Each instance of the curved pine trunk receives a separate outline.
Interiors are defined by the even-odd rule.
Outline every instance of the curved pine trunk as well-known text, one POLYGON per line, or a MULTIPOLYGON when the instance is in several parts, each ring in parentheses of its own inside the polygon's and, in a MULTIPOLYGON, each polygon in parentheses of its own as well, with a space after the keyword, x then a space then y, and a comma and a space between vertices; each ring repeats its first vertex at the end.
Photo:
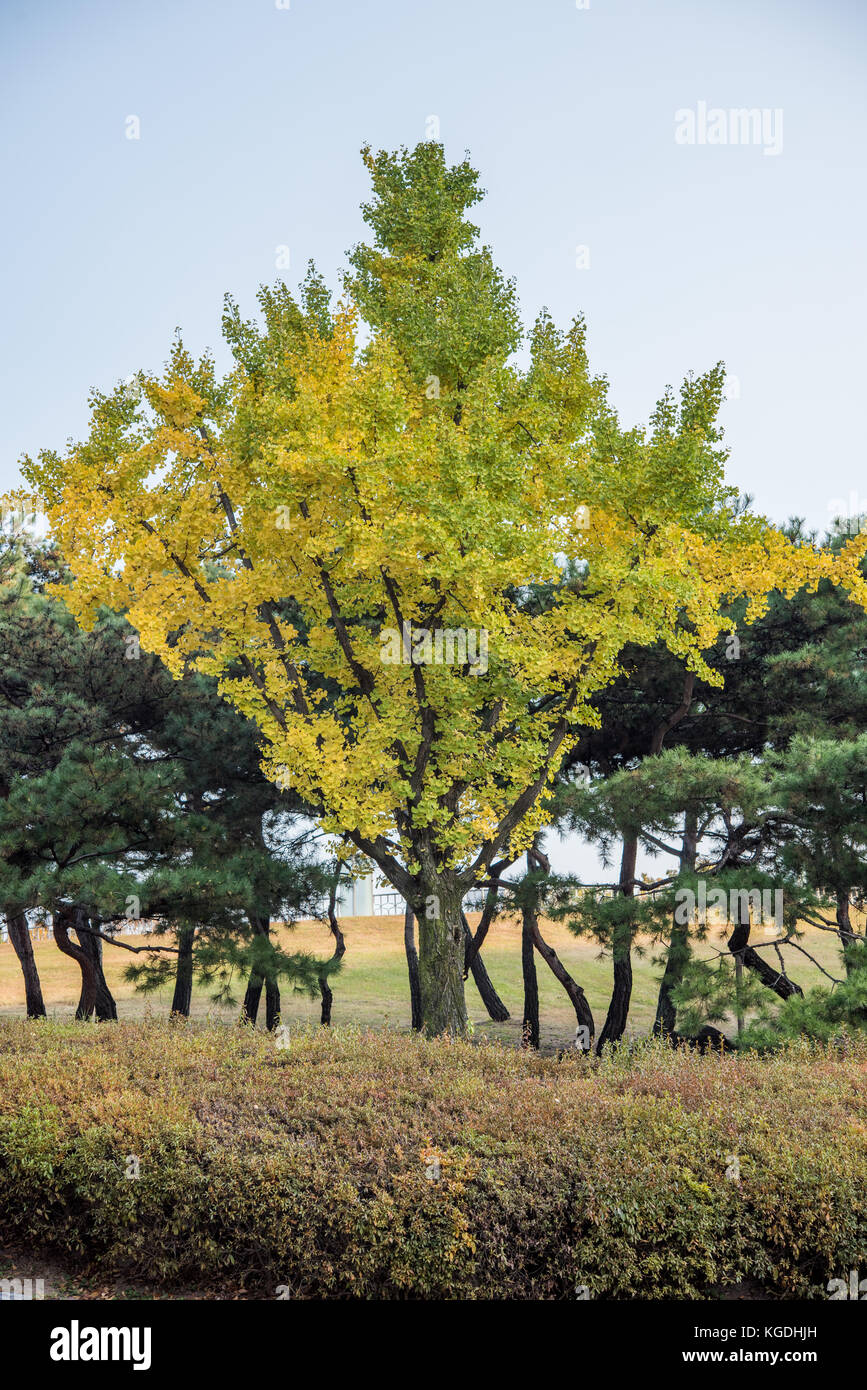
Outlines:
POLYGON ((631 932, 628 939, 615 940, 613 951, 613 990, 605 1023, 597 1045, 597 1053, 601 1054, 605 1044, 619 1040, 625 1033, 631 999, 632 985, 631 932))
MULTIPOLYGON (((346 950, 345 939, 341 930, 336 910, 337 896, 337 882, 332 887, 329 895, 328 914, 329 927, 335 942, 335 949, 329 964, 333 964, 341 960, 346 950)), ((333 997, 333 992, 326 976, 322 975, 319 980, 319 984, 322 1002, 321 1007, 320 1022, 322 1026, 330 1026, 333 997)))
POLYGON ((588 1029, 588 1047, 581 1047, 581 1051, 591 1051, 595 1032, 595 1022, 584 992, 562 964, 556 952, 542 937, 536 920, 533 926, 533 943, 565 990, 572 1003, 575 1010, 578 1027, 588 1029))
POLYGON ((803 993, 802 988, 779 969, 775 969, 753 947, 749 946, 750 922, 736 924, 728 941, 728 948, 737 961, 738 957, 743 965, 754 972, 764 985, 784 1000, 803 993))
POLYGON ((86 919, 86 912, 81 906, 69 904, 59 904, 54 913, 54 938, 59 950, 77 962, 81 972, 82 984, 78 1008, 75 1015, 76 1019, 88 1020, 95 1010, 99 983, 97 974, 91 957, 69 938, 69 931, 74 928, 82 918, 86 919))
MULTIPOLYGON (((601 1053, 607 1043, 619 1040, 625 1033, 631 999, 632 985, 631 947, 633 934, 631 925, 626 924, 615 929, 613 944, 613 991, 606 1018, 597 1046, 597 1053, 601 1053)), ((638 844, 638 835, 627 835, 623 840, 619 886, 619 893, 629 897, 634 896, 634 884, 638 844)))
MULTIPOLYGON (((98 1021, 116 1021, 118 1016, 116 1003, 104 975, 103 966, 103 943, 99 937, 84 929, 84 922, 80 921, 76 931, 82 950, 89 956, 93 963, 97 978, 97 991, 95 1005, 95 1012, 98 1021)), ((79 999, 79 1011, 82 1007, 83 998, 79 999)), ((88 918, 88 925, 93 926, 93 921, 88 918)))
POLYGON ((462 919, 464 932, 465 962, 469 956, 469 969, 488 1014, 493 1021, 502 1022, 508 1020, 510 1015, 493 984, 481 956, 475 948, 473 936, 465 915, 462 912, 462 919))

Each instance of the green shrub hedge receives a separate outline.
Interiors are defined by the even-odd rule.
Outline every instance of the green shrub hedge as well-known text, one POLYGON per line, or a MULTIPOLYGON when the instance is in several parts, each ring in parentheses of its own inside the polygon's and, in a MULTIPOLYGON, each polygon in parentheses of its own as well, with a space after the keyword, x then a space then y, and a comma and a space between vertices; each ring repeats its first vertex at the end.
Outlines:
POLYGON ((549 1059, 496 1046, 341 1030, 298 1033, 286 1049, 252 1029, 146 1021, 100 1025, 14 1021, 0 1023, 0 1236, 6 1243, 62 1256, 81 1269, 167 1287, 190 1283, 229 1295, 313 1297, 574 1299, 586 1287, 591 1298, 691 1298, 748 1280, 781 1297, 826 1297, 827 1280, 867 1269, 867 1048, 856 1040, 847 1055, 814 1046, 794 1046, 774 1057, 698 1055, 651 1043, 602 1059, 549 1059))

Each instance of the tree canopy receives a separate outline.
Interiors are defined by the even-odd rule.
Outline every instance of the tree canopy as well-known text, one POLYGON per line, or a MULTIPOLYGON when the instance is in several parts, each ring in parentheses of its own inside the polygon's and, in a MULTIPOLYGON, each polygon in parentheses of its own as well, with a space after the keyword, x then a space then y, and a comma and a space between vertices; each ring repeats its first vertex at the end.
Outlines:
POLYGON ((793 542, 763 518, 740 508, 724 477, 725 452, 717 419, 725 379, 721 364, 663 394, 646 428, 622 428, 607 398, 606 382, 590 373, 581 318, 563 332, 542 312, 526 337, 526 361, 513 356, 521 338, 514 286, 499 273, 465 213, 482 195, 469 162, 448 166, 441 146, 429 143, 393 154, 364 152, 374 189, 363 213, 373 236, 351 254, 344 301, 332 308, 321 278, 311 269, 297 301, 283 284, 260 291, 261 321, 247 321, 228 300, 223 325, 235 366, 220 378, 209 355, 196 359, 178 338, 163 372, 93 396, 90 434, 63 454, 44 452, 24 468, 43 502, 74 577, 63 598, 80 621, 90 625, 103 606, 127 613, 145 649, 158 654, 177 677, 192 667, 217 679, 221 693, 260 728, 267 774, 295 786, 339 841, 367 852, 420 915, 423 1016, 430 1031, 464 1028, 460 895, 502 854, 527 848, 546 819, 542 795, 583 730, 600 721, 594 698, 620 675, 624 648, 661 643, 712 687, 723 679, 705 655, 731 623, 725 604, 742 597, 748 622, 763 615, 772 588, 788 595, 827 576, 864 600, 859 563, 867 538, 856 538, 838 555, 793 542), (547 603, 531 602, 537 586, 548 586, 547 603))

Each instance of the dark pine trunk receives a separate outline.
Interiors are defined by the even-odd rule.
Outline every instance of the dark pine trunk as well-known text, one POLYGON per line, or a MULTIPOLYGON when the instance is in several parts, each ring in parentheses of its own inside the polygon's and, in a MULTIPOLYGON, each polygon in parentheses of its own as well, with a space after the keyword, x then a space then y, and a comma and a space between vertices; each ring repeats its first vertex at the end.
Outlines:
POLYGON ((465 963, 469 956, 469 969, 489 1016, 493 1021, 502 1022, 510 1018, 509 1012, 495 989, 479 952, 474 949, 474 939, 465 915, 462 913, 465 949, 465 963))
MULTIPOLYGON (((676 1034, 676 1009, 671 997, 674 989, 681 983, 690 955, 689 933, 690 923, 680 924, 672 920, 671 937, 664 971, 660 986, 655 1022, 653 1031, 661 1036, 672 1037, 676 1034)), ((682 872, 694 872, 697 852, 697 815, 693 812, 685 812, 679 867, 682 872)))
MULTIPOLYGON (((631 948, 633 929, 629 922, 615 928, 613 943, 613 990, 605 1023, 597 1045, 599 1055, 607 1043, 619 1040, 625 1032, 631 999, 632 977, 631 948)), ((638 843, 637 835, 631 834, 624 837, 619 882, 619 891, 623 896, 634 897, 634 884, 638 843)))
MULTIPOLYGON (((85 930, 85 923, 81 919, 76 931, 82 950, 90 957, 97 977, 97 988, 95 1006, 96 1017, 100 1021, 117 1021, 117 1009, 115 1000, 106 982, 103 970, 103 944, 100 938, 85 930)), ((76 1017, 87 1017, 81 1011, 85 1001, 83 990, 76 1017)), ((95 928, 97 924, 92 918, 87 924, 95 928)))
POLYGON ((90 1018, 95 1009, 99 983, 92 959, 81 947, 70 940, 69 931, 76 928, 78 923, 87 921, 86 910, 78 905, 68 904, 58 904, 54 914, 54 939, 60 951, 76 961, 81 972, 82 982, 81 994, 75 1018, 86 1020, 90 1018))
MULTIPOLYGON (((103 943, 100 938, 86 930, 85 922, 95 930, 100 930, 96 920, 79 918, 75 933, 83 952, 93 961, 93 968, 96 972, 96 1015, 100 1023, 105 1023, 109 1020, 117 1020, 117 1005, 103 973, 103 943)), ((78 1002, 78 1008, 80 1012, 85 999, 82 994, 78 1002)), ((82 1013, 76 1012, 76 1017, 87 1017, 82 1013)))
POLYGON ((534 945, 565 990, 574 1007, 578 1026, 587 1030, 587 1046, 581 1046, 580 1051, 591 1051, 595 1032, 595 1024, 593 1015, 583 990, 565 968, 554 950, 542 937, 536 921, 533 931, 534 945))
POLYGON ((263 978, 255 972, 251 972, 248 983, 242 1007, 242 1021, 248 1022, 255 1027, 264 983, 263 978))
POLYGON ((672 1037, 676 1034, 676 1008, 671 997, 673 991, 681 982, 690 954, 688 932, 688 925, 673 924, 665 968, 661 981, 653 1032, 661 1036, 672 1037))
POLYGON ((7 908, 5 915, 10 939, 20 964, 24 980, 27 1017, 46 1017, 46 1012, 29 929, 25 912, 7 908))
POLYGON ((177 936, 178 952, 175 986, 171 1010, 171 1014, 186 1017, 190 1016, 193 978, 193 949, 195 934, 195 926, 185 925, 178 928, 177 936))
MULTIPOLYGON (((524 1005, 522 1025, 522 1042, 525 1047, 539 1048, 540 1040, 540 1028, 538 986, 535 959, 535 934, 538 930, 537 916, 535 904, 525 900, 522 909, 522 968, 524 991, 524 1005)), ((528 870, 533 868, 528 855, 528 870)))
POLYGON ((848 949, 859 939, 853 928, 851 922, 851 910, 850 893, 846 890, 838 890, 836 897, 836 919, 843 952, 843 960, 847 975, 851 974, 855 966, 848 949))
POLYGON ((321 1026, 330 1026, 333 1000, 333 993, 326 979, 323 975, 319 980, 319 984, 321 999, 320 1022, 321 1026))
POLYGON ((275 977, 265 979, 266 1011, 266 1031, 275 1031, 280 1023, 281 1000, 279 986, 275 977))
MULTIPOLYGON (((277 1027, 280 1011, 280 992, 276 979, 266 982, 264 978, 255 971, 251 971, 242 1007, 241 1019, 255 1027, 257 1021, 263 987, 266 994, 266 1028, 270 1031, 277 1027)), ((250 910, 246 915, 255 935, 270 937, 270 916, 250 910)))
MULTIPOLYGON (((330 930, 335 941, 335 949, 329 964, 339 962, 345 953, 346 948, 345 941, 336 912, 337 886, 336 881, 330 890, 328 909, 328 918, 330 930)), ((320 991, 322 1000, 320 1020, 321 1026, 330 1026, 333 997, 333 992, 328 982, 327 976, 322 975, 319 980, 320 991)))
MULTIPOLYGON (((251 973, 247 994, 255 993, 255 1007, 252 1014, 247 1015, 255 1025, 262 988, 264 982, 266 1010, 266 1031, 276 1031, 280 1021, 281 999, 278 978, 274 975, 266 975, 263 980, 251 973)), ((248 912, 248 918, 256 934, 265 938, 270 939, 271 921, 270 911, 264 912, 248 912)), ((245 1015, 248 1003, 245 998, 245 1015)))
POLYGON ((464 980, 470 973, 473 957, 479 953, 487 936, 490 926, 497 914, 499 902, 498 898, 499 884, 502 873, 515 861, 504 859, 493 865, 490 872, 492 881, 489 885, 479 923, 469 941, 465 939, 464 980))
POLYGON ((752 970, 759 978, 764 985, 784 1000, 796 995, 803 995, 803 989, 789 978, 782 969, 775 969, 761 954, 748 944, 751 928, 749 920, 749 909, 739 901, 737 909, 739 920, 735 925, 728 942, 728 948, 735 960, 736 970, 739 960, 742 966, 752 970))
MULTIPOLYGON (((583 1042, 577 1030, 575 1040, 581 1051, 591 1051, 595 1030, 595 1022, 583 990, 564 967, 556 952, 542 937, 538 923, 538 913, 533 913, 531 927, 534 945, 566 992, 575 1010, 579 1029, 587 1030, 583 1042)), ((541 848, 540 838, 537 834, 527 856, 528 870, 537 869, 546 874, 550 874, 550 861, 541 848)))
POLYGON ((420 1031, 422 1026, 421 997, 418 956, 415 939, 415 913, 408 903, 405 910, 404 931, 404 940, 408 969, 411 1005, 411 1026, 414 1031, 420 1031))

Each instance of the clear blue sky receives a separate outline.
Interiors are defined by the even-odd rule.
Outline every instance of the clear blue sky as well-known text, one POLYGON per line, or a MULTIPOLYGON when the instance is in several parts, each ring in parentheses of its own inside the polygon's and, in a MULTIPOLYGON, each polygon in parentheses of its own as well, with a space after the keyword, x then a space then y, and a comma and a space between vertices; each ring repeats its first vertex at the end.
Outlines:
POLYGON ((544 304, 564 323, 580 308, 588 317, 592 363, 611 377, 613 400, 629 424, 645 417, 663 386, 723 358, 740 394, 724 408, 733 480, 777 520, 799 511, 821 526, 834 498, 867 500, 863 434, 867 108, 867 9, 862 0, 657 0, 591 0, 587 10, 562 0, 293 0, 289 9, 255 0, 2 0, 0 113, 6 211, 0 226, 4 333, 0 374, 0 486, 15 478, 19 455, 84 432, 88 390, 164 360, 176 325, 192 348, 218 347, 221 298, 226 289, 251 306, 257 283, 276 278, 276 247, 290 246, 290 282, 313 256, 332 284, 362 226, 357 206, 368 190, 358 148, 416 144, 434 114, 451 158, 470 150, 489 192, 476 217, 500 265, 517 279, 525 319, 544 304), (756 146, 676 144, 674 112, 706 106, 783 109, 783 149, 775 156, 756 146), (141 120, 141 139, 125 138, 130 115, 141 120), (577 245, 589 247, 589 269, 576 268, 577 245))

